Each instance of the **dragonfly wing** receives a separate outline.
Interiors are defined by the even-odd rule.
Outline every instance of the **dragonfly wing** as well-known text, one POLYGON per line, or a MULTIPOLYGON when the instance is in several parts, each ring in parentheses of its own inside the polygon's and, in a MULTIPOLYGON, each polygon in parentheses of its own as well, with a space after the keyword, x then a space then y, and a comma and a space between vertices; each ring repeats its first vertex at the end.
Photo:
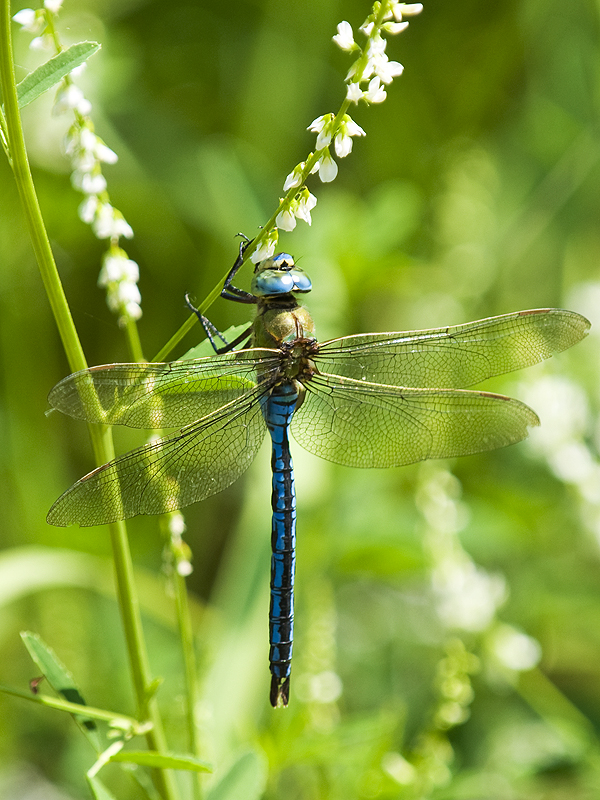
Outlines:
POLYGON ((557 309, 540 309, 518 312, 451 327, 420 331, 358 335, 332 340, 321 344, 313 360, 323 372, 382 384, 426 388, 460 388, 470 386, 490 377, 530 366, 570 347, 587 335, 591 323, 578 313, 557 309))
POLYGON ((264 436, 266 429, 261 410, 261 401, 264 389, 256 387, 253 392, 206 417, 199 422, 182 429, 179 434, 152 442, 96 469, 78 481, 55 502, 46 518, 49 523, 60 526, 75 524, 86 526, 109 523, 143 514, 161 514, 181 508, 219 492, 234 482, 250 465, 264 436))
POLYGON ((257 369, 265 381, 277 372, 279 361, 273 350, 252 349, 214 357, 167 363, 149 364, 116 364, 89 368, 66 377, 52 389, 48 399, 52 407, 74 418, 108 424, 122 424, 130 427, 155 429, 188 425, 255 389, 257 369))
POLYGON ((332 376, 315 375, 306 385, 306 397, 292 419, 291 429, 295 439, 308 451, 330 461, 347 466, 384 468, 403 465, 431 458, 445 458, 483 452, 518 442, 527 436, 529 427, 540 424, 537 415, 529 407, 518 401, 500 395, 466 390, 405 389, 332 376))

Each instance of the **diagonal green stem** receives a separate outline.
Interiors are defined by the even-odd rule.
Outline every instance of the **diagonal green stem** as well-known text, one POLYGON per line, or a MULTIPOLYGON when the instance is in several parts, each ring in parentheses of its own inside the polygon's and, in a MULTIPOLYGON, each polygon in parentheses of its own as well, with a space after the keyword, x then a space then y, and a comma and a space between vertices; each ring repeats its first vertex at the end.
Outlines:
MULTIPOLYGON (((86 361, 60 280, 44 224, 28 162, 18 105, 12 53, 10 5, 9 0, 0 0, 0 84, 4 102, 7 143, 9 157, 40 272, 71 369, 75 371, 87 368, 86 361)), ((126 639, 132 676, 140 718, 151 720, 152 728, 146 735, 148 747, 159 752, 166 752, 166 742, 156 700, 151 694, 151 675, 137 596, 133 579, 133 567, 124 522, 109 526, 114 559, 118 597, 126 639)), ((90 426, 90 434, 97 463, 104 463, 114 456, 111 432, 104 426, 90 426)), ((157 786, 164 800, 175 800, 177 793, 172 773, 158 769, 155 773, 157 786)))

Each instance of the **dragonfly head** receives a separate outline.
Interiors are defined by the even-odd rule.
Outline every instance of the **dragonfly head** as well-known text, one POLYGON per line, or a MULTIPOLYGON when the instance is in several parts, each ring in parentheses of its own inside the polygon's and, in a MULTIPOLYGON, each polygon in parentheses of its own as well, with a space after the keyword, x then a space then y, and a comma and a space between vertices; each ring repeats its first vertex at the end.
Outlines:
POLYGON ((307 293, 311 291, 312 285, 310 279, 303 270, 296 266, 292 256, 286 253, 280 253, 257 264, 251 286, 251 292, 257 297, 272 297, 285 294, 307 293))

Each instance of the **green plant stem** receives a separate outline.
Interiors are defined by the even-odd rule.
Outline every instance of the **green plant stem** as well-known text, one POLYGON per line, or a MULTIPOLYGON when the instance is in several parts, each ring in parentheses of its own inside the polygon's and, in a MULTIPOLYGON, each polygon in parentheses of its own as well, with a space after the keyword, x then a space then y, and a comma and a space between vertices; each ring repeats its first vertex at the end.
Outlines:
POLYGON ((129 724, 132 731, 136 731, 140 726, 140 722, 128 716, 119 713, 67 701, 60 698, 55 698, 40 694, 34 694, 11 688, 6 686, 0 685, 0 692, 9 695, 17 697, 22 699, 69 713, 100 720, 111 723, 116 720, 121 720, 129 724))
MULTIPOLYGON (((0 82, 4 103, 10 160, 38 265, 71 369, 75 371, 88 367, 60 280, 38 202, 28 161, 19 112, 12 54, 10 0, 0 0, 0 82)), ((130 665, 140 718, 149 720, 153 726, 146 736, 149 749, 166 752, 166 742, 155 698, 151 696, 151 676, 137 596, 133 579, 133 567, 124 522, 109 526, 115 566, 118 599, 127 643, 130 665)), ((104 426, 90 426, 90 434, 97 463, 101 464, 115 457, 110 430, 104 426)), ((155 770, 158 789, 165 800, 173 800, 177 797, 176 786, 171 772, 155 770)))
MULTIPOLYGON (((186 712, 188 735, 188 745, 190 753, 196 756, 200 756, 195 714, 198 699, 197 684, 197 670, 194 646, 194 638, 186 582, 184 577, 175 569, 174 576, 176 607, 184 664, 184 670, 186 689, 186 712)), ((193 795, 196 800, 201 796, 200 775, 199 773, 194 777, 193 788, 193 795)))

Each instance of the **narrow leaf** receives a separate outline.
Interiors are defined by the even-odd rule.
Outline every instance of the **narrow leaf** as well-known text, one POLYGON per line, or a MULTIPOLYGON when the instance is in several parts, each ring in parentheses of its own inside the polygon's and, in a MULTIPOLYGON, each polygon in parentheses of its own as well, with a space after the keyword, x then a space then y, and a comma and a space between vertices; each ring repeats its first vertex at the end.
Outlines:
POLYGON ((93 42, 82 42, 73 45, 57 54, 24 78, 17 86, 17 92, 20 109, 30 103, 61 80, 75 68, 84 62, 100 48, 100 44, 93 42))
MULTIPOLYGON (((48 682, 57 693, 61 695, 68 701, 82 705, 86 704, 70 672, 53 651, 38 635, 26 631, 21 633, 21 637, 33 661, 39 668, 48 682)), ((95 732, 97 728, 95 721, 91 718, 80 715, 74 715, 75 719, 82 725, 85 732, 89 733, 94 732, 92 742, 95 748, 98 744, 95 732)))
POLYGON ((170 753, 159 753, 151 751, 122 751, 110 757, 110 761, 126 762, 161 769, 168 769, 189 770, 199 772, 209 772, 213 770, 207 763, 200 760, 193 756, 170 753))

